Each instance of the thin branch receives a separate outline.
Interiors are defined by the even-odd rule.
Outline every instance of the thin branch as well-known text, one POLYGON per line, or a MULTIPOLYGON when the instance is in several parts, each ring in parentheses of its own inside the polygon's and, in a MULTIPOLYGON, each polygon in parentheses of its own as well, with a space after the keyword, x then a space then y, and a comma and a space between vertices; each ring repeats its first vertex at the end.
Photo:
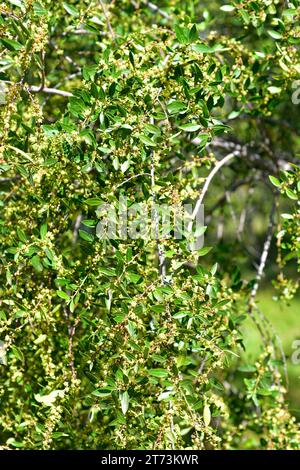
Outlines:
POLYGON ((161 279, 162 284, 166 283, 165 282, 166 272, 166 263, 164 251, 163 247, 159 240, 159 216, 158 211, 156 206, 155 185, 155 169, 154 156, 152 151, 151 154, 151 187, 152 191, 153 211, 154 229, 155 233, 155 237, 157 244, 159 264, 159 268, 161 279))
POLYGON ((73 325, 69 328, 69 347, 68 349, 70 362, 69 363, 71 370, 73 378, 74 379, 76 379, 77 378, 75 369, 74 364, 74 359, 73 342, 73 338, 77 327, 80 320, 80 316, 78 316, 75 321, 73 325))
POLYGON ((236 150, 231 153, 218 162, 206 179, 203 189, 202 189, 200 197, 198 199, 191 217, 191 219, 188 225, 188 231, 191 232, 193 226, 193 222, 196 217, 201 206, 206 193, 209 187, 212 180, 216 174, 222 167, 223 166, 230 161, 235 157, 240 155, 240 151, 236 150))
POLYGON ((263 342, 266 347, 270 341, 274 348, 274 346, 271 338, 268 331, 264 326, 260 324, 259 320, 255 317, 255 312, 261 315, 254 301, 258 290, 259 285, 263 275, 271 244, 272 237, 273 233, 274 220, 275 206, 274 202, 270 213, 269 221, 266 238, 264 244, 261 256, 259 265, 257 271, 256 280, 254 285, 251 291, 248 303, 248 313, 250 317, 255 324, 261 336, 263 342))
POLYGON ((138 177, 141 176, 151 176, 151 173, 147 173, 147 172, 145 173, 139 173, 130 177, 129 178, 125 180, 121 183, 116 186, 116 189, 120 187, 133 179, 138 177))
POLYGON ((105 17, 108 29, 109 29, 110 33, 115 40, 116 35, 111 25, 107 11, 105 6, 102 0, 99 0, 100 2, 101 7, 103 11, 103 13, 105 17))
MULTIPOLYGON (((81 318, 80 315, 78 315, 73 325, 69 325, 68 329, 69 339, 68 354, 69 352, 69 363, 72 375, 74 380, 77 378, 74 362, 73 338, 75 334, 76 330, 81 318)), ((77 293, 78 293, 85 282, 88 276, 89 275, 86 275, 75 292, 71 297, 72 301, 76 298, 77 293)), ((67 319, 69 319, 69 314, 67 314, 67 319)))
POLYGON ((16 181, 21 178, 18 176, 14 176, 16 177, 8 177, 0 178, 0 183, 3 183, 16 181))
POLYGON ((41 92, 49 94, 54 94, 66 97, 71 97, 74 95, 70 92, 54 88, 43 87, 42 90, 40 86, 31 86, 27 88, 29 92, 37 93, 41 92))
POLYGON ((73 245, 77 245, 76 244, 77 241, 79 228, 82 220, 82 214, 80 213, 77 217, 74 225, 73 236, 73 245))
POLYGON ((244 230, 245 225, 248 211, 249 206, 249 202, 253 195, 254 191, 254 187, 253 186, 249 188, 248 193, 248 197, 245 205, 240 214, 239 222, 237 230, 238 235, 241 239, 242 234, 244 230))
POLYGON ((254 285, 251 291, 250 298, 249 302, 250 308, 253 303, 256 296, 259 285, 263 275, 270 248, 273 232, 274 222, 275 204, 273 204, 270 215, 266 238, 264 244, 263 249, 260 260, 259 266, 257 271, 256 280, 254 285))

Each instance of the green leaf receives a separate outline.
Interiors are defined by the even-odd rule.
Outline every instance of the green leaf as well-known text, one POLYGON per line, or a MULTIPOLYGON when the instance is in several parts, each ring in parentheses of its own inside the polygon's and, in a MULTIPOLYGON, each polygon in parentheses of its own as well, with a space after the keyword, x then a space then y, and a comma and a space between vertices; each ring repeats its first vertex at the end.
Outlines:
POLYGON ((213 276, 216 274, 218 267, 218 263, 215 263, 212 267, 210 271, 213 276))
POLYGON ((101 204, 102 204, 103 201, 101 199, 97 198, 90 198, 86 200, 85 199, 85 204, 92 206, 97 206, 101 204))
POLYGON ((176 36, 178 40, 181 44, 187 44, 189 41, 189 30, 186 28, 178 26, 180 25, 175 25, 174 29, 175 31, 176 36))
POLYGON ((34 341, 34 342, 36 345, 40 344, 45 341, 45 340, 47 337, 47 335, 45 334, 40 334, 34 341))
POLYGON ((272 184, 276 187, 280 187, 281 185, 280 181, 275 177, 271 175, 269 175, 269 179, 272 184))
POLYGON ((24 46, 17 41, 10 39, 5 38, 1 38, 1 41, 4 46, 11 51, 18 51, 22 49, 23 47, 24 46))
POLYGON ((61 290, 57 290, 56 292, 57 296, 67 301, 71 300, 70 299, 69 295, 68 294, 61 290))
POLYGON ((198 27, 194 24, 191 28, 189 32, 189 41, 192 42, 197 40, 199 36, 198 33, 197 28, 198 27))
POLYGON ((65 2, 63 2, 63 6, 64 8, 67 12, 68 13, 73 16, 78 16, 79 14, 78 10, 72 5, 69 4, 65 2))
POLYGON ((196 52, 205 54, 206 53, 213 53, 215 52, 214 49, 209 46, 205 44, 194 44, 196 45, 192 45, 192 49, 196 52))
POLYGON ((256 371, 256 368, 255 367, 251 365, 245 365, 247 364, 243 365, 242 365, 239 367, 238 368, 239 371, 247 373, 251 373, 256 371))
POLYGON ((204 256, 209 253, 212 249, 212 247, 205 247, 201 248, 201 249, 197 251, 198 256, 204 256))
POLYGON ((15 438, 11 437, 7 439, 6 444, 9 446, 10 445, 16 448, 23 448, 25 444, 26 443, 15 440, 15 438))
POLYGON ((101 397, 110 396, 112 392, 112 390, 103 388, 101 389, 97 389, 92 392, 92 395, 99 397, 101 397))
POLYGON ((146 123, 144 126, 144 127, 148 133, 155 135, 160 135, 161 133, 161 132, 158 126, 155 125, 150 123, 146 123))
POLYGON ((287 188, 285 191, 286 195, 291 199, 294 200, 298 200, 297 194, 293 191, 291 189, 287 188))
POLYGON ((92 64, 94 65, 87 65, 83 67, 83 77, 86 81, 90 80, 94 80, 95 75, 98 69, 98 65, 96 64, 92 64))
POLYGON ((113 268, 99 268, 99 272, 104 274, 109 277, 114 277, 116 274, 116 270, 113 268))
POLYGON ((154 377, 160 378, 164 378, 168 376, 168 371, 164 369, 156 368, 158 369, 151 369, 148 371, 149 375, 153 376, 154 377))
POLYGON ((167 105, 167 109, 169 113, 169 114, 174 115, 172 114, 177 114, 186 110, 186 105, 182 102, 178 101, 174 100, 176 101, 173 101, 167 105))
POLYGON ((184 130, 186 132, 194 132, 200 129, 201 127, 201 125, 197 124, 189 123, 191 124, 187 124, 180 126, 179 125, 179 129, 184 130))
POLYGON ((19 240, 23 242, 24 243, 26 243, 28 240, 25 233, 22 229, 18 228, 16 230, 19 240))
POLYGON ((42 224, 40 228, 40 234, 41 240, 44 240, 46 236, 47 232, 47 224, 45 223, 46 224, 42 224))
POLYGON ((82 224, 88 227, 95 227, 97 224, 97 220, 93 219, 86 219, 82 221, 82 224))
POLYGON ((94 240, 94 235, 85 231, 80 229, 79 232, 80 237, 84 240, 89 242, 93 242, 94 240))
POLYGON ((127 276, 128 278, 132 283, 136 284, 142 279, 141 276, 133 272, 127 272, 126 274, 126 278, 127 276))
POLYGON ((143 144, 144 143, 147 146, 155 147, 156 145, 156 143, 149 138, 150 137, 144 135, 140 135, 139 138, 143 144))
POLYGON ((32 257, 30 261, 31 264, 37 272, 42 272, 43 270, 43 265, 42 265, 40 257, 37 255, 36 255, 32 257))
POLYGON ((278 32, 274 30, 268 30, 268 32, 269 36, 273 38, 274 39, 282 39, 282 35, 278 32))
POLYGON ((20 8, 23 7, 23 3, 22 0, 8 0, 11 4, 16 6, 20 8))
POLYGON ((24 360, 24 356, 22 352, 19 348, 14 345, 11 348, 11 350, 14 356, 18 359, 23 362, 24 360))
POLYGON ((128 160, 124 162, 121 165, 121 169, 122 173, 125 173, 128 169, 129 168, 131 163, 130 160, 128 160))

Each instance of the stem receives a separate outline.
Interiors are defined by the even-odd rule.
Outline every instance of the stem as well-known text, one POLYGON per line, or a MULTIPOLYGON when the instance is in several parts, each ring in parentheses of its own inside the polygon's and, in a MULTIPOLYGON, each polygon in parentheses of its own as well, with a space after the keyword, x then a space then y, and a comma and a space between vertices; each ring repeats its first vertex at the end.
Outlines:
POLYGON ((221 160, 216 165, 208 176, 205 183, 200 196, 197 201, 196 205, 192 214, 191 219, 188 225, 188 231, 191 232, 193 226, 193 222, 200 208, 206 193, 212 180, 217 172, 221 169, 220 168, 234 158, 234 157, 239 156, 239 152, 237 151, 233 151, 233 152, 229 154, 221 160))

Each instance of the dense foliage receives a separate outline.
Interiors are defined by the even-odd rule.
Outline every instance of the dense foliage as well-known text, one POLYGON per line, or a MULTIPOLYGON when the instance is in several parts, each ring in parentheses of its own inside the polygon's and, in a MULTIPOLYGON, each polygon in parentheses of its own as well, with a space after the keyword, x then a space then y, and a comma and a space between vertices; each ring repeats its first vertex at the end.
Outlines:
POLYGON ((285 402, 285 384, 281 369, 283 359, 273 331, 263 313, 259 311, 254 300, 267 262, 270 244, 276 245, 278 270, 274 280, 280 298, 290 299, 299 287, 293 273, 299 254, 299 171, 297 152, 299 141, 299 105, 293 104, 294 83, 300 76, 299 43, 299 1, 261 0, 235 2, 173 0, 169 2, 80 0, 6 0, 0 3, 0 77, 4 99, 0 107, 1 235, 0 338, 3 342, 1 372, 1 442, 2 448, 49 449, 175 449, 300 448, 300 431, 285 402), (118 208, 121 196, 127 208, 141 202, 150 215, 154 204, 194 203, 207 194, 207 239, 213 247, 191 251, 187 234, 181 240, 171 236, 103 239, 96 230, 103 203, 118 208), (260 331, 263 347, 260 359, 253 364, 241 365, 238 358, 243 347, 242 323, 249 314, 260 331), (225 229, 238 217, 230 199, 240 189, 239 228, 222 236, 215 236, 215 228, 223 217, 225 229), (263 238, 257 238, 249 221, 255 212, 263 218, 263 238), (256 278, 246 276, 254 257, 258 266, 256 278), (254 238, 260 249, 257 255, 249 249, 254 238))

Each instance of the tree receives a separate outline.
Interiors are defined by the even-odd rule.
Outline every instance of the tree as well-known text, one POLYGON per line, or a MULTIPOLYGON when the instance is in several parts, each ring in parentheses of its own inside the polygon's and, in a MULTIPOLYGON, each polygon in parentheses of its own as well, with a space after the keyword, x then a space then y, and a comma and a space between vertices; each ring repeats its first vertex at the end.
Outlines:
POLYGON ((69 449, 145 449, 299 448, 299 428, 285 403, 285 384, 280 369, 281 354, 273 330, 255 302, 272 243, 276 240, 278 268, 277 287, 281 296, 290 299, 299 285, 285 274, 285 265, 299 259, 299 171, 297 148, 299 144, 295 82, 299 76, 299 1, 247 1, 240 3, 177 1, 168 2, 80 0, 56 1, 8 0, 0 5, 1 46, 0 75, 2 86, 0 163, 1 175, 1 337, 7 365, 2 364, 1 418, 1 440, 3 447, 69 449), (241 367, 238 357, 243 344, 242 323, 249 314, 260 333, 264 347, 259 362, 241 367), (185 230, 178 228, 171 213, 169 237, 161 231, 165 208, 178 211, 185 204, 193 204, 194 210, 185 230), (255 211, 263 216, 265 237, 258 242, 246 223, 255 211), (126 212, 126 232, 105 238, 105 223, 114 228, 117 216, 126 212), (256 278, 247 281, 247 267, 251 266, 253 241, 263 246, 256 257, 257 271, 256 278), (224 219, 223 227, 237 230, 217 239, 213 230, 224 219), (206 227, 195 225, 199 207, 205 202, 206 227), (137 222, 137 209, 143 212, 142 222, 152 227, 150 236, 137 222), (204 232, 212 247, 192 245, 204 232), (234 194, 246 194, 246 199, 233 203, 234 194))

